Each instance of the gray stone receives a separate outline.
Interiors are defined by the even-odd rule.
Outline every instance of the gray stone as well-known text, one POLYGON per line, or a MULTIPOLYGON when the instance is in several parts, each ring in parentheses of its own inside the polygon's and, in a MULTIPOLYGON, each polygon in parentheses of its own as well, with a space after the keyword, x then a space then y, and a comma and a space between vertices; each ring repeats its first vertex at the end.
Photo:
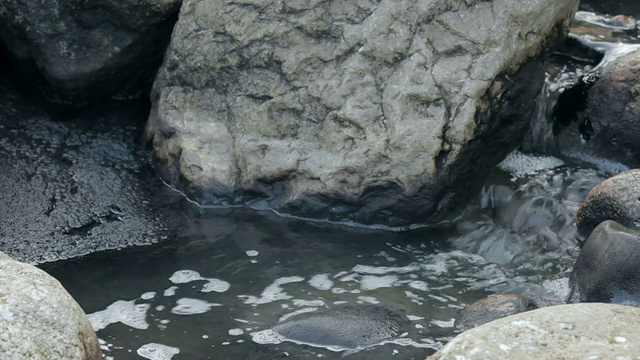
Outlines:
POLYGON ((89 321, 80 307, 57 280, 36 267, 18 262, 0 252, 0 358, 7 359, 93 360, 102 359, 99 343, 89 321))
POLYGON ((400 314, 381 306, 371 305, 343 305, 311 312, 299 314, 287 319, 273 327, 273 331, 289 340, 317 346, 334 347, 351 350, 371 346, 399 336, 407 326, 408 320, 400 314))
POLYGON ((463 309, 461 315, 455 324, 456 330, 465 331, 497 319, 527 311, 532 310, 537 308, 534 302, 525 296, 517 294, 494 294, 479 300, 469 305, 463 309))
POLYGON ((542 359, 637 359, 640 352, 640 333, 637 324, 640 319, 640 309, 621 305, 592 303, 584 303, 546 307, 496 320, 465 332, 459 335, 428 359, 437 360, 454 359, 458 360, 487 359, 497 360, 502 359, 535 360, 542 359))
POLYGON ((640 166, 640 116, 640 50, 635 50, 626 55, 616 59, 603 68, 599 78, 589 90, 584 112, 580 116, 580 121, 584 123, 586 136, 595 153, 600 156, 621 162, 631 167, 640 166))
POLYGON ((117 91, 127 90, 152 77, 161 61, 182 0, 101 0, 29 1, 7 0, 0 2, 0 38, 13 56, 17 65, 27 72, 32 72, 36 68, 65 101, 69 98, 86 100, 98 95, 109 95, 117 91))
POLYGON ((582 248, 576 262, 570 277, 571 294, 569 298, 570 302, 612 302, 640 306, 640 249, 640 233, 624 227, 614 221, 609 220, 603 222, 594 229, 582 248))
POLYGON ((152 112, 147 127, 147 137, 152 140, 161 175, 200 203, 238 203, 254 198, 266 198, 273 209, 304 216, 396 225, 420 221, 437 212, 442 212, 476 188, 487 167, 498 163, 524 136, 530 113, 543 82, 543 71, 536 57, 562 39, 579 1, 538 0, 514 3, 509 1, 408 0, 398 1, 309 1, 283 0, 230 2, 207 0, 189 0, 184 2, 165 60, 154 83, 152 112))
POLYGON ((580 233, 584 236, 588 236, 591 231, 598 225, 606 220, 613 220, 627 227, 639 229, 640 223, 640 169, 635 169, 624 172, 605 180, 598 184, 590 191, 578 210, 577 217, 577 226, 580 233))

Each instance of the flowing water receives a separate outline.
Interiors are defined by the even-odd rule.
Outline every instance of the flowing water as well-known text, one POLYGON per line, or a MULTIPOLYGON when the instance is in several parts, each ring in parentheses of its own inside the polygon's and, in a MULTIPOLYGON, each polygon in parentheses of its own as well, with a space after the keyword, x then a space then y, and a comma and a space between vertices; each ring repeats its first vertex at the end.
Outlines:
POLYGON ((278 216, 271 212, 245 208, 203 209, 183 200, 176 211, 186 222, 172 238, 149 246, 114 250, 41 266, 61 281, 87 312, 102 343, 105 356, 114 359, 275 359, 280 358, 421 359, 437 350, 455 335, 454 321, 463 307, 491 293, 517 293, 526 295, 541 306, 563 303, 568 293, 567 278, 581 245, 574 225, 577 208, 593 185, 625 168, 621 165, 594 158, 583 159, 556 147, 552 116, 559 95, 594 68, 577 57, 552 66, 524 149, 558 156, 538 156, 514 151, 492 173, 480 194, 465 207, 437 226, 426 226, 407 231, 393 231, 315 222, 278 216), (398 338, 356 351, 297 343, 281 338, 268 329, 292 315, 342 304, 378 304, 400 312, 408 319, 398 338))

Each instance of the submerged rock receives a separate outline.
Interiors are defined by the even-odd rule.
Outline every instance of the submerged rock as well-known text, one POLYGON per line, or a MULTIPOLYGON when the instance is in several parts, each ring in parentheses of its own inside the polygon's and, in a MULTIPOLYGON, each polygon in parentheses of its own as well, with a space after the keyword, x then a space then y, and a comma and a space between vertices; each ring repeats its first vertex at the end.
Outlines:
POLYGON ((577 215, 577 225, 578 229, 583 236, 588 236, 592 229, 593 229, 605 220, 614 220, 626 227, 637 228, 640 226, 640 169, 634 169, 619 174, 603 181, 595 186, 589 193, 579 208, 577 215))
POLYGON ((428 359, 436 360, 457 359, 512 359, 527 360, 550 359, 593 359, 636 358, 640 351, 640 332, 636 325, 640 319, 640 309, 621 305, 588 303, 553 306, 530 311, 500 319, 477 327, 459 335, 428 359))
POLYGON ((63 360, 95 360, 102 359, 99 343, 89 321, 80 307, 57 280, 36 267, 18 262, 0 252, 0 359, 40 359, 63 360))
POLYGON ((569 298, 570 302, 612 302, 640 306, 640 249, 640 233, 626 228, 614 221, 607 220, 603 222, 594 229, 581 250, 570 277, 571 294, 569 298))
POLYGON ((459 331, 465 331, 497 319, 527 311, 532 310, 537 308, 536 304, 530 299, 522 295, 514 294, 494 294, 479 300, 467 306, 462 312, 460 318, 456 321, 455 326, 459 331))
POLYGON ((150 79, 159 65, 163 55, 182 0, 101 0, 88 2, 83 0, 47 1, 42 2, 9 0, 0 2, 0 37, 14 58, 14 64, 27 72, 39 71, 54 89, 65 98, 88 100, 97 95, 107 95, 150 79))
POLYGON ((348 350, 367 347, 398 337, 406 327, 408 320, 398 313, 381 306, 369 305, 345 305, 296 315, 273 327, 273 331, 288 340, 317 346, 332 347, 348 350))
POLYGON ((528 118, 545 78, 537 56, 562 39, 579 2, 545 0, 515 3, 504 1, 308 1, 250 1, 250 4, 207 0, 185 0, 164 62, 154 84, 152 112, 147 128, 162 176, 201 203, 233 204, 256 198, 267 198, 272 209, 304 216, 395 225, 425 221, 425 217, 444 210, 475 189, 487 168, 497 163, 519 143, 526 131, 528 118))

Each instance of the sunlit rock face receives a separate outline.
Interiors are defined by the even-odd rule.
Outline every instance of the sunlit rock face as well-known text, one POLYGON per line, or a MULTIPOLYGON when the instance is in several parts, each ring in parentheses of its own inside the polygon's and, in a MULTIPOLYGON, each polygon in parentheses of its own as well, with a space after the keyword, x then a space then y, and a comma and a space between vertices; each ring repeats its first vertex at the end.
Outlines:
POLYGON ((252 199, 266 199, 271 207, 284 212, 313 217, 399 225, 425 220, 428 216, 444 210, 475 189, 475 181, 483 177, 486 168, 499 162, 523 137, 534 102, 545 78, 537 56, 555 45, 564 34, 579 1, 536 0, 518 4, 507 1, 244 1, 185 0, 165 60, 157 77, 152 94, 153 107, 147 128, 162 176, 201 203, 216 204, 240 203, 252 199))
POLYGON ((10 0, 0 2, 0 40, 5 43, 16 67, 28 74, 40 73, 52 88, 58 101, 84 102, 92 99, 96 96, 135 91, 138 86, 152 77, 161 61, 182 0, 127 0, 123 1, 101 0, 88 2, 83 0, 47 1, 43 2, 10 0))
POLYGON ((102 359, 99 343, 89 321, 80 307, 57 280, 36 267, 15 261, 0 251, 0 331, 3 335, 0 339, 0 359, 19 359, 92 360, 102 359))

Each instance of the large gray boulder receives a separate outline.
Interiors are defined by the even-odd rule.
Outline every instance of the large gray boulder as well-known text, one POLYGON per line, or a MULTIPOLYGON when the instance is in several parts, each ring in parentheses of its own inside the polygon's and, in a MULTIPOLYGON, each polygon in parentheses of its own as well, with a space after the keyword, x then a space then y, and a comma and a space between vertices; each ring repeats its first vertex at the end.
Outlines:
POLYGON ((9 359, 96 360, 102 358, 98 340, 90 323, 80 307, 57 280, 36 267, 18 262, 0 252, 0 359, 9 359))
POLYGON ((490 359, 494 360, 507 359, 529 360, 548 359, 636 359, 640 351, 640 331, 636 325, 640 319, 640 309, 621 305, 593 303, 585 303, 547 307, 507 317, 488 323, 467 331, 459 335, 428 359, 436 360, 459 359, 471 360, 478 359, 490 359))
POLYGON ((64 100, 86 100, 98 95, 108 95, 117 91, 132 90, 140 83, 151 78, 160 63, 182 0, 99 0, 95 1, 77 0, 22 1, 16 0, 0 1, 0 38, 14 58, 14 62, 26 72, 33 72, 36 68, 64 100))
POLYGON ((523 137, 536 96, 543 82, 543 72, 536 57, 562 39, 579 1, 533 0, 528 2, 456 0, 309 1, 283 0, 230 2, 209 0, 185 0, 166 56, 152 90, 153 106, 147 129, 163 177, 199 202, 211 204, 239 203, 252 198, 266 198, 273 209, 305 216, 396 225, 419 220, 445 209, 474 188, 473 183, 484 175, 486 168, 499 162, 523 137))
POLYGON ((577 259, 570 277, 571 296, 568 301, 575 302, 612 302, 640 306, 640 246, 640 233, 627 228, 614 221, 608 220, 603 222, 594 229, 582 248, 577 259))

